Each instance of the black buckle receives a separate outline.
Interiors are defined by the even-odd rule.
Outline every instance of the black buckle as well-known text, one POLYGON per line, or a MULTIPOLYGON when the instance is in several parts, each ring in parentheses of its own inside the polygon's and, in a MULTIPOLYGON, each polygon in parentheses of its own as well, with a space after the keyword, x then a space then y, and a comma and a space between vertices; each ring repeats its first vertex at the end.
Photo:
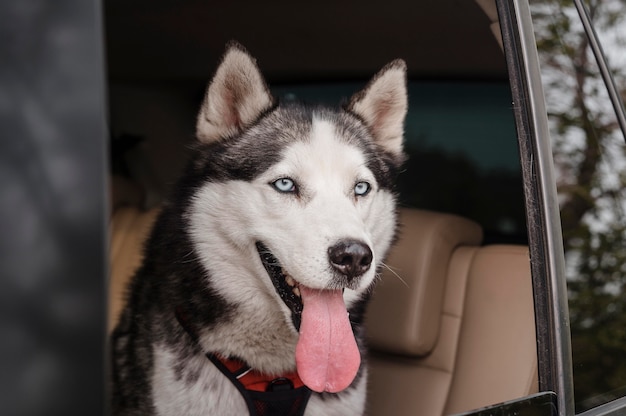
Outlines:
POLYGON ((265 392, 284 391, 293 390, 294 388, 293 382, 289 379, 284 377, 280 377, 271 381, 267 387, 265 392))

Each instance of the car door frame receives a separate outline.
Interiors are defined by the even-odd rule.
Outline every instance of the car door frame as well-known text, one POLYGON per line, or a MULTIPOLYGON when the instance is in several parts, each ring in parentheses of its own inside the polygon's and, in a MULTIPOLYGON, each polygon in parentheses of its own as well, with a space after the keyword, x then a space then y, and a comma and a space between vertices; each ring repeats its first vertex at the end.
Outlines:
MULTIPOLYGON (((478 410, 467 414, 473 416, 506 414, 513 409, 520 414, 544 415, 550 412, 557 415, 575 415, 571 341, 564 253, 560 217, 547 115, 533 25, 528 0, 496 0, 499 20, 510 83, 523 178, 535 309, 539 382, 539 394, 478 410)), ((579 414, 586 416, 603 416, 622 414, 626 408, 626 398, 623 397, 579 414)), ((595 36, 588 31, 587 36, 595 36)))

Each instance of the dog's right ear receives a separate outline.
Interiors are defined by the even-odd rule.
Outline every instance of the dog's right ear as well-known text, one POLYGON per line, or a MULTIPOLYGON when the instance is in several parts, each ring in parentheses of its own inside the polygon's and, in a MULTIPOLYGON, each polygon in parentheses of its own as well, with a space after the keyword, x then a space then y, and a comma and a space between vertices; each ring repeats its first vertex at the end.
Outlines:
POLYGON ((222 61, 209 85, 197 119, 196 135, 201 142, 207 143, 221 139, 238 133, 258 119, 262 114, 273 106, 274 101, 254 59, 249 54, 244 47, 235 42, 230 42, 222 61))

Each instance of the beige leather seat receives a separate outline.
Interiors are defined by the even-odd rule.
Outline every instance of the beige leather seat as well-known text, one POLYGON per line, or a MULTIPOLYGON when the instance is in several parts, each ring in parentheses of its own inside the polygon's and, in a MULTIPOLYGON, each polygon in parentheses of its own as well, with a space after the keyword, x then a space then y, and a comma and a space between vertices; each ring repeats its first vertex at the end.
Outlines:
POLYGON ((481 247, 482 232, 479 225, 462 217, 418 210, 401 210, 401 235, 387 262, 393 273, 387 271, 375 292, 367 314, 367 322, 371 353, 370 358, 369 411, 370 416, 394 415, 433 416, 453 414, 528 395, 537 391, 537 368, 534 317, 528 249, 522 246, 498 245, 481 247))
MULTIPOLYGON (((525 247, 504 245, 480 247, 482 232, 478 224, 456 216, 417 210, 403 210, 400 215, 401 235, 387 262, 396 275, 388 271, 376 289, 368 311, 367 322, 371 346, 370 367, 369 416, 395 415, 432 416, 456 413, 526 395, 537 391, 536 351, 528 252, 525 247)), ((111 271, 109 315, 109 330, 116 323, 124 301, 125 287, 141 260, 141 247, 156 217, 157 210, 142 211, 134 207, 122 207, 115 210, 111 225, 111 271)))
POLYGON ((109 298, 108 313, 108 328, 109 332, 114 328, 125 302, 126 289, 129 281, 141 262, 143 245, 156 218, 159 209, 145 211, 133 206, 124 206, 115 210, 111 223, 110 266, 109 298))

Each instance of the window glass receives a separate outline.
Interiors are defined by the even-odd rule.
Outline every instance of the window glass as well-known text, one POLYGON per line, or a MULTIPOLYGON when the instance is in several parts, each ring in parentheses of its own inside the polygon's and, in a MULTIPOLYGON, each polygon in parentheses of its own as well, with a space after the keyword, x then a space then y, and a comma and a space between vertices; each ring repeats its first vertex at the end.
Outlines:
MULTIPOLYGON (((605 87, 575 7, 571 2, 552 0, 533 0, 531 5, 548 111, 562 223, 571 324, 575 399, 577 413, 626 395, 626 303, 625 299, 626 263, 626 146, 605 87)), ((626 2, 622 0, 594 0, 586 3, 622 97, 626 91, 626 2)))
MULTIPOLYGON (((486 243, 527 243, 521 170, 508 82, 428 81, 411 81, 408 86, 409 108, 405 128, 405 148, 409 157, 398 179, 401 204, 405 206, 451 213, 475 220, 483 226, 486 243)), ((285 86, 273 90, 283 100, 293 99, 332 104, 358 90, 363 85, 340 83, 340 84, 285 86)))

